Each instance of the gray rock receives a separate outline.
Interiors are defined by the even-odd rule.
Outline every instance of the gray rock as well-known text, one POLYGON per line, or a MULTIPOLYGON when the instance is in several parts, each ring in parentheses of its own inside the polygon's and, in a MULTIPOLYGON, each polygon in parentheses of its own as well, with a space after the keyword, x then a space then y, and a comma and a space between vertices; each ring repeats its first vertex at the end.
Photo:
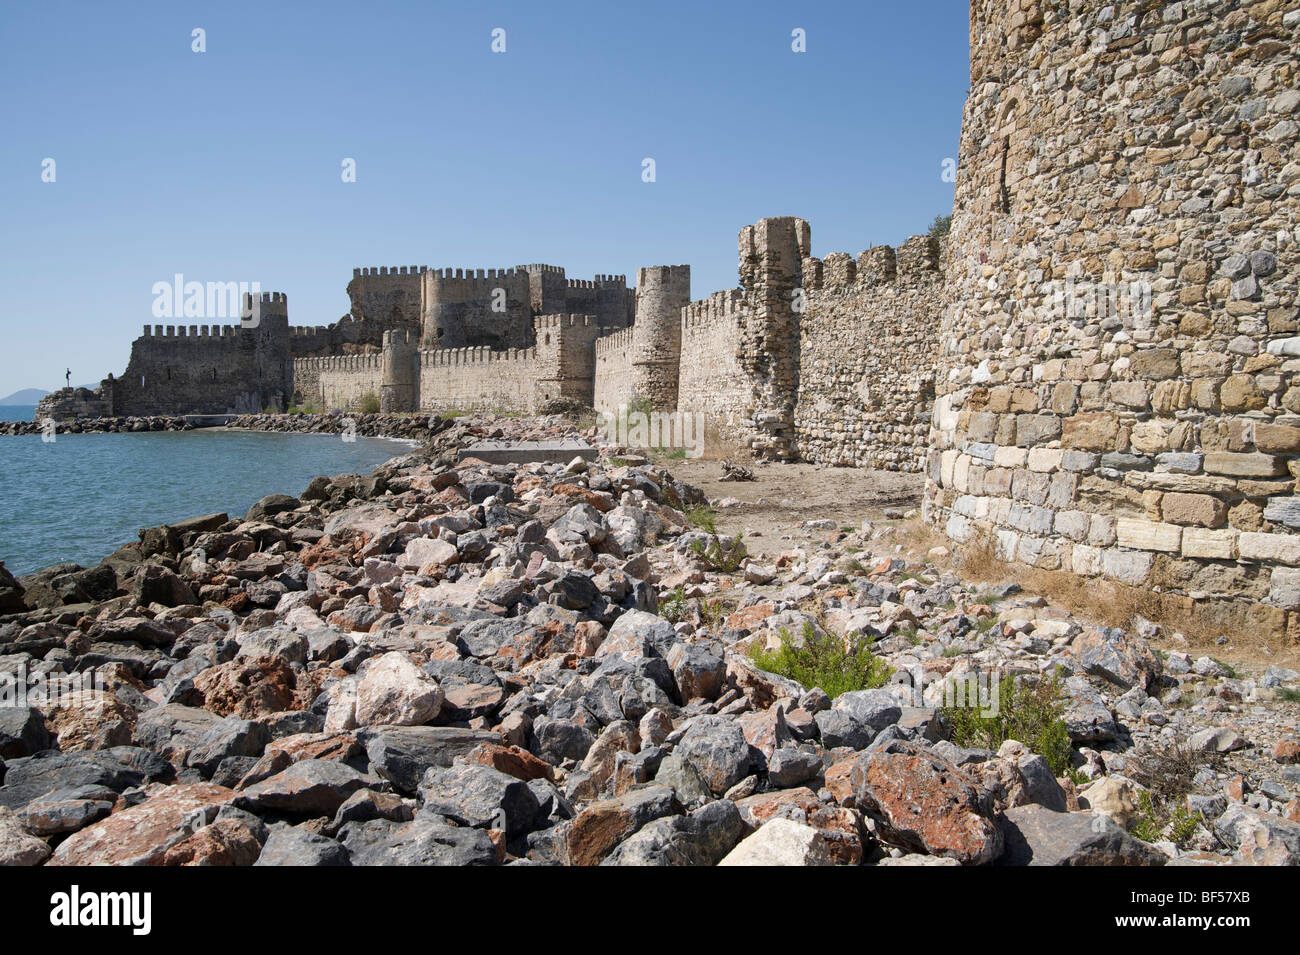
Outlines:
POLYGON ((768 779, 773 786, 781 789, 794 787, 818 775, 823 767, 821 758, 817 755, 794 747, 779 747, 768 760, 768 779))
POLYGON ((255 866, 275 866, 344 867, 351 865, 348 850, 338 841, 295 826, 281 825, 272 827, 255 866))
POLYGON ((411 795, 416 792, 422 779, 430 767, 446 767, 451 765, 456 756, 464 755, 481 743, 500 743, 499 734, 456 727, 435 727, 427 726, 409 727, 379 726, 357 731, 357 739, 365 748, 373 772, 390 782, 400 792, 411 795))
POLYGON ((734 721, 718 716, 704 716, 694 719, 676 747, 675 754, 696 771, 715 796, 720 796, 746 776, 751 768, 751 750, 740 728, 734 721))
POLYGON ((302 635, 288 630, 276 628, 263 628, 238 637, 238 657, 275 657, 290 663, 306 664, 310 650, 308 640, 302 635))
POLYGON ((578 760, 584 759, 596 739, 595 735, 585 727, 565 720, 543 717, 535 721, 533 729, 534 740, 530 749, 535 755, 553 765, 558 765, 567 759, 578 760))
POLYGON ((995 864, 1002 866, 1094 866, 1164 865, 1168 860, 1164 853, 1132 836, 1106 816, 1089 812, 1055 812, 1041 805, 1026 805, 1007 810, 999 819, 1006 848, 995 864))
POLYGON ((0 787, 0 806, 21 809, 37 798, 58 790, 72 790, 88 786, 104 787, 117 793, 143 784, 150 774, 113 755, 117 750, 130 749, 122 747, 108 750, 66 753, 49 750, 27 757, 5 761, 4 785, 0 787))
POLYGON ((229 757, 259 757, 271 739, 271 734, 265 725, 231 715, 222 719, 207 730, 187 756, 186 765, 196 768, 210 775, 222 761, 229 757))
POLYGON ((42 713, 35 708, 23 706, 0 705, 0 759, 17 759, 51 748, 53 744, 42 713))
POLYGON ((375 820, 344 825, 340 835, 354 866, 391 865, 414 866, 443 866, 494 865, 498 863, 496 848, 488 834, 482 829, 452 826, 439 816, 420 814, 410 823, 396 823, 386 820, 375 820))
POLYGON ((419 794, 425 811, 444 816, 462 826, 502 829, 510 840, 527 832, 539 812, 538 801, 526 782, 487 766, 473 763, 461 763, 445 769, 433 768, 428 771, 419 788, 419 794))
POLYGON ((601 864, 608 866, 714 866, 737 844, 747 828, 734 803, 722 799, 708 804, 687 815, 669 816, 653 820, 619 845, 601 864))
POLYGON ((297 762, 270 777, 247 788, 236 800, 236 806, 254 813, 277 812, 305 815, 332 816, 351 794, 367 785, 368 778, 346 764, 331 760, 310 759, 297 762))

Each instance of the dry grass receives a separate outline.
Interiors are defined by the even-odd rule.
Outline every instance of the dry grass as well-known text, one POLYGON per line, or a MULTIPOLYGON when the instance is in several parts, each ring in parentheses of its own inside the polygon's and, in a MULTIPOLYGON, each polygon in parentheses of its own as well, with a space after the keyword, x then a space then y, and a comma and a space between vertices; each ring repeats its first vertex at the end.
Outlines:
POLYGON ((1065 571, 1052 571, 1004 561, 998 558, 991 534, 986 532, 969 543, 955 543, 919 519, 901 522, 899 538, 921 555, 940 542, 951 550, 950 558, 940 563, 949 567, 965 582, 992 585, 1015 583, 1028 595, 1041 596, 1053 605, 1089 623, 1133 630, 1138 616, 1161 626, 1162 632, 1153 644, 1170 649, 1189 650, 1213 648, 1215 657, 1228 661, 1286 665, 1300 659, 1300 649, 1289 643, 1285 634, 1271 633, 1253 623, 1249 603, 1211 602, 1129 586, 1102 578, 1084 578, 1065 571), (1230 646, 1219 646, 1216 641, 1225 634, 1231 638, 1230 646), (1171 641, 1174 634, 1181 634, 1187 643, 1171 641))

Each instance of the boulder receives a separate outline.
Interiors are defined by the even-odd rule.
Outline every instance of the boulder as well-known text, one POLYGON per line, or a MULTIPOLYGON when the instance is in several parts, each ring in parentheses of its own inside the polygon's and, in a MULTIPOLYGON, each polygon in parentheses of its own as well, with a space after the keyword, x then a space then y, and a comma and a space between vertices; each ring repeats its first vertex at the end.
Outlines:
POLYGON ((1002 850, 1002 833, 989 815, 976 788, 964 773, 942 757, 921 748, 898 752, 869 752, 852 757, 827 769, 826 785, 840 804, 856 808, 874 820, 880 840, 907 850, 954 858, 964 864, 984 864, 998 857, 1002 850))
POLYGON ((1100 866, 1163 865, 1168 861, 1165 854, 1132 836, 1106 816, 1089 812, 1060 813, 1038 805, 1026 805, 1007 810, 998 820, 1006 848, 996 864, 1006 866, 1100 866))
POLYGON ((832 866, 834 862, 828 845, 823 835, 815 828, 784 818, 773 818, 741 842, 719 862, 719 866, 832 866))

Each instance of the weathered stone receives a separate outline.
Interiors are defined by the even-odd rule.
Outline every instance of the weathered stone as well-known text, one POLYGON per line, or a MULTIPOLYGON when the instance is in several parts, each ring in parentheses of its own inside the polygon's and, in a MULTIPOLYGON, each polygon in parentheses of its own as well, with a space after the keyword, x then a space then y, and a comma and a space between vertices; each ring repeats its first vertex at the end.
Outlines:
POLYGON ((999 823, 1005 842, 1005 850, 996 864, 1010 866, 1088 866, 1165 865, 1168 859, 1163 853, 1130 835, 1108 817, 1088 812, 1059 813, 1035 804, 1008 809, 1000 818, 999 823))

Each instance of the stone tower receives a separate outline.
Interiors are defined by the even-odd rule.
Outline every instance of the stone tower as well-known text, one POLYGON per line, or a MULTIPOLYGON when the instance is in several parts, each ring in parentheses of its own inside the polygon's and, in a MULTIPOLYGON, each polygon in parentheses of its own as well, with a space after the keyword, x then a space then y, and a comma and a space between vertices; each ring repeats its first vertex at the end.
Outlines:
POLYGON ((394 329, 383 332, 380 407, 381 412, 414 412, 418 406, 418 381, 416 335, 407 329, 394 329))
POLYGON ((656 410, 672 410, 676 408, 681 344, 681 309, 690 303, 690 265, 643 267, 637 271, 635 322, 633 326, 633 353, 632 362, 633 394, 638 398, 648 400, 656 410))
POLYGON ((794 412, 798 396, 800 352, 799 296, 802 291, 802 260, 811 255, 810 226, 805 220, 795 217, 772 217, 741 229, 739 236, 739 274, 750 308, 742 333, 742 365, 750 382, 752 403, 749 410, 750 446, 758 456, 790 459, 797 455, 794 443, 794 412))
POLYGON ((1282 4, 1223 2, 1148 3, 1083 0, 1066 5, 1029 0, 974 0, 971 5, 971 89, 965 109, 947 271, 949 305, 943 324, 925 512, 959 542, 987 536, 1000 558, 1143 589, 1172 610, 1206 612, 1214 627, 1300 632, 1300 501, 1293 495, 1300 461, 1300 347, 1297 331, 1300 201, 1297 190, 1300 16, 1282 4))

